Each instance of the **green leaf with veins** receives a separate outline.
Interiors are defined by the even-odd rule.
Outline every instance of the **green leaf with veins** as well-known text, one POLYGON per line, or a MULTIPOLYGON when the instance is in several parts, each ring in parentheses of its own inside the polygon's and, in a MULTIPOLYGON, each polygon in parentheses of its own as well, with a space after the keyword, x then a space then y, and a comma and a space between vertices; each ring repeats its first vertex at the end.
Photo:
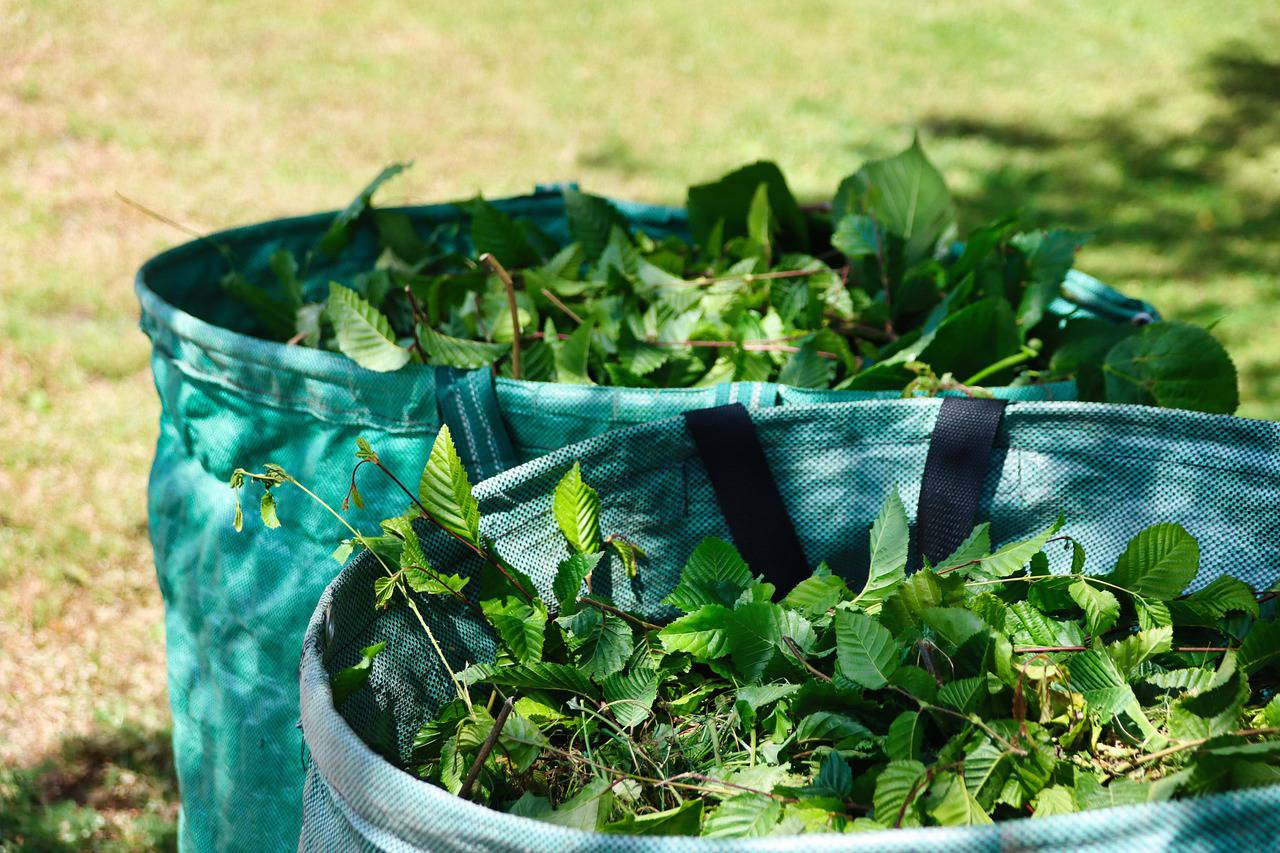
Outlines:
POLYGON ((909 526, 905 509, 895 489, 883 505, 871 529, 870 536, 870 566, 866 583, 855 599, 863 608, 874 612, 885 598, 905 580, 909 534, 909 526))
POLYGON ((1239 404, 1236 369, 1230 357, 1217 340, 1205 329, 1187 323, 1168 321, 1146 325, 1135 334, 1121 340, 1109 351, 1103 366, 1107 402, 1162 406, 1214 413, 1232 414, 1239 404))
POLYGON ((837 673, 867 688, 876 689, 884 687, 890 677, 900 664, 897 648, 892 635, 884 626, 870 617, 854 611, 843 610, 836 613, 834 622, 836 635, 837 673))
POLYGON ((1178 595, 1195 577, 1199 568, 1199 548, 1194 538, 1178 524, 1164 523, 1147 528, 1132 539, 1118 560, 1112 572, 1104 578, 1108 581, 1139 596, 1167 601, 1178 595))
POLYGON ((480 547, 479 524, 480 518, 478 504, 473 496, 470 483, 447 426, 442 426, 435 440, 427 463, 422 472, 419 487, 419 499, 437 524, 469 544, 480 547))
POLYGON ((331 281, 324 315, 333 326, 338 347, 343 354, 368 370, 385 372, 397 370, 409 362, 410 354, 408 350, 398 345, 388 319, 353 290, 331 281))
POLYGON ((387 647, 387 641, 382 641, 361 649, 361 659, 355 664, 337 671, 331 676, 330 683, 334 708, 341 708, 348 698, 367 683, 372 671, 373 660, 387 647))
POLYGON ((553 499, 553 513, 557 523, 572 549, 581 554, 592 554, 601 550, 601 540, 599 519, 601 502, 598 492, 583 481, 580 464, 576 462, 555 487, 553 499))
POLYGON ((750 570, 733 545, 714 537, 707 537, 696 547, 684 567, 677 585, 663 601, 689 614, 707 604, 719 604, 731 608, 753 580, 750 570))

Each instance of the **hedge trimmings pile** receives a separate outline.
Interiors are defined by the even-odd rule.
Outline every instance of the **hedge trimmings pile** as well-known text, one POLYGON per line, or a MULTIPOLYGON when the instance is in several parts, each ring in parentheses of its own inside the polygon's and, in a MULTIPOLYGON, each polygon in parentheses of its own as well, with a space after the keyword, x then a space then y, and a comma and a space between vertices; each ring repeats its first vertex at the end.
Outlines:
MULTIPOLYGON (((567 545, 548 600, 480 534, 478 506, 446 428, 438 436, 410 512, 384 523, 384 535, 352 540, 371 549, 386 571, 376 584, 378 606, 408 606, 426 632, 457 693, 418 731, 409 770, 450 792, 511 813, 596 832, 727 837, 973 824, 1185 797, 1280 782, 1280 698, 1273 697, 1280 651, 1274 596, 1223 576, 1191 595, 1183 592, 1198 572, 1198 543, 1178 524, 1160 524, 1138 533, 1108 573, 1091 575, 1084 550, 1055 524, 1028 540, 994 547, 983 524, 950 557, 907 576, 908 520, 898 495, 891 494, 871 528, 868 577, 852 587, 822 566, 791 590, 778 590, 756 577, 729 543, 709 537, 693 551, 661 611, 629 613, 591 589, 592 574, 609 558, 643 574, 644 556, 621 531, 602 536, 599 497, 574 465, 549 500, 567 545), (499 652, 492 663, 449 662, 422 614, 423 595, 460 598, 495 633, 499 652), (485 566, 473 578, 430 565, 413 521, 435 523, 478 555, 485 566)), ((365 649, 361 663, 333 675, 337 706, 366 683, 381 644, 365 649)), ((296 481, 279 467, 260 474, 236 472, 235 488, 250 476, 266 485, 263 521, 277 524, 271 488, 296 481)), ((391 474, 363 441, 357 457, 391 474)))
POLYGON ((251 282, 224 246, 232 267, 221 283, 254 311, 263 333, 280 341, 340 351, 370 370, 390 371, 414 362, 471 369, 494 364, 501 375, 540 381, 661 388, 703 386, 728 381, 774 381, 800 387, 933 393, 947 387, 982 394, 981 386, 1076 378, 1083 398, 1231 413, 1238 403, 1234 365, 1206 330, 1180 322, 1124 327, 1093 318, 1062 321, 1047 312, 1087 235, 1062 230, 1026 231, 1012 215, 975 229, 957 243, 952 200, 939 173, 916 144, 894 157, 869 162, 841 183, 828 207, 799 206, 776 165, 762 161, 742 168, 715 182, 689 188, 687 204, 692 243, 633 230, 609 201, 568 188, 563 191, 571 242, 563 246, 528 219, 514 219, 480 198, 459 206, 466 219, 422 234, 404 211, 372 208, 374 191, 405 167, 387 167, 336 219, 315 246, 300 258, 283 249, 270 258, 268 278, 251 282), (342 256, 365 226, 377 236, 377 261, 366 271, 332 282, 323 269, 342 256))

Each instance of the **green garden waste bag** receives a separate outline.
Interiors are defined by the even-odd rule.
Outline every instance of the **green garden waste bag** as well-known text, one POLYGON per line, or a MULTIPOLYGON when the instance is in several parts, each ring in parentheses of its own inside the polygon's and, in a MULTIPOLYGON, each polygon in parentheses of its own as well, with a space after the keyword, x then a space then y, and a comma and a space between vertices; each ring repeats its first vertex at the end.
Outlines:
MULTIPOLYGON (((229 268, 222 251, 230 250, 249 277, 267 275, 269 256, 282 247, 303 255, 328 228, 333 212, 224 231, 163 253, 145 264, 136 277, 144 330, 153 342, 152 369, 162 405, 158 445, 149 485, 149 523, 165 610, 168 671, 176 765, 183 806, 180 840, 185 850, 277 850, 296 844, 303 771, 297 721, 297 652, 314 602, 339 567, 326 557, 344 533, 338 522, 298 500, 289 502, 290 525, 269 532, 254 524, 238 535, 232 528, 232 498, 226 484, 233 469, 277 462, 335 505, 347 489, 344 464, 358 435, 373 442, 393 469, 420 469, 440 423, 449 423, 473 478, 479 480, 575 441, 692 409, 738 401, 755 408, 897 395, 796 389, 765 383, 736 383, 713 388, 660 390, 556 385, 494 378, 487 369, 468 373, 416 365, 389 374, 366 371, 341 355, 253 338, 255 323, 247 307, 223 293, 218 281, 229 268)), ((1129 323, 1153 318, 1155 310, 1073 270, 1051 310, 1060 316, 1091 316, 1129 323)), ((553 237, 568 239, 561 191, 546 187, 532 195, 495 202, 507 214, 531 217, 553 237)), ((373 234, 362 231, 336 261, 315 264, 305 284, 316 289, 370 267, 377 247, 373 234)), ((685 232, 685 215, 680 209, 614 202, 632 225, 656 237, 685 232)), ((996 396, 1017 400, 1074 398, 1073 383, 996 389, 996 396)), ((402 209, 422 226, 460 221, 464 215, 454 204, 402 209)), ((394 508, 373 500, 364 511, 352 510, 352 522, 369 529, 394 508)))
MULTIPOLYGON (((404 765, 419 727, 454 693, 448 676, 402 599, 381 612, 374 607, 374 581, 382 569, 366 552, 352 560, 319 599, 304 640, 300 677, 301 717, 308 765, 300 849, 430 851, 651 851, 655 853, 710 853, 714 851, 998 851, 1091 850, 1121 853, 1154 849, 1220 851, 1275 849, 1280 823, 1280 785, 1192 799, 1005 822, 985 827, 910 829, 727 841, 595 834, 489 810, 410 776, 366 744, 377 744, 404 765), (384 640, 389 644, 373 661, 369 681, 335 710, 329 685, 332 674, 360 660, 362 648, 384 640)), ((978 519, 991 522, 992 543, 1027 538, 1063 512, 1068 534, 1108 566, 1136 533, 1156 522, 1178 522, 1200 543, 1200 570, 1192 590, 1227 572, 1260 589, 1269 587, 1280 569, 1280 424, 1172 410, 1084 403, 1011 402, 1005 407, 973 482, 978 519)), ((592 581, 620 607, 657 621, 675 612, 659 602, 673 588, 687 556, 707 535, 734 539, 684 417, 606 433, 508 471, 476 486, 483 535, 553 603, 552 575, 565 550, 552 513, 552 488, 576 461, 602 495, 601 530, 622 531, 648 554, 633 582, 616 560, 597 566, 592 581)), ((834 573, 855 576, 867 563, 868 528, 886 494, 896 487, 907 507, 916 507, 935 425, 943 408, 989 401, 899 400, 766 409, 749 412, 774 481, 810 564, 826 561, 834 573)), ((489 630, 466 604, 439 595, 419 605, 451 665, 492 660, 496 646, 489 630)), ((422 523, 416 527, 429 563, 467 577, 481 568, 475 556, 436 528, 422 523)))

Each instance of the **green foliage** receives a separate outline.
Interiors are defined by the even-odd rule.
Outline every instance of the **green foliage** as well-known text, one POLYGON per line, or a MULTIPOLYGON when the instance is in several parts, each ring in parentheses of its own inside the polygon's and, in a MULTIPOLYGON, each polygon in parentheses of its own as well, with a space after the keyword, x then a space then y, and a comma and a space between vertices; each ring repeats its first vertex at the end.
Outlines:
MULTIPOLYGON (((496 808, 566 826, 615 833, 744 838, 786 833, 928 826, 974 826, 1031 815, 1039 817, 1280 782, 1280 701, 1272 698, 1280 646, 1280 624, 1245 583, 1222 577, 1191 595, 1181 595, 1198 568, 1198 545, 1182 527, 1162 523, 1137 533, 1107 576, 1086 576, 1084 549, 1069 539, 1069 568, 1046 551, 1063 525, 1061 518, 1035 536, 993 548, 985 524, 936 567, 905 575, 909 530, 901 500, 891 492, 871 527, 868 581, 856 592, 824 565, 788 591, 761 581, 730 542, 708 537, 695 548, 657 613, 627 611, 591 585, 592 574, 605 557, 598 521, 600 498, 575 464, 555 486, 550 509, 570 551, 540 589, 479 535, 479 512, 444 429, 423 472, 422 506, 382 524, 390 541, 356 540, 395 559, 375 584, 375 605, 418 610, 418 596, 446 595, 472 606, 497 645, 492 662, 446 662, 459 695, 436 710, 416 735, 409 770, 455 794, 474 776, 466 796, 496 808), (464 571, 445 577, 429 564, 422 518, 467 544, 479 562, 477 583, 464 571), (512 706, 499 731, 496 707, 512 706)), ((333 679, 338 703, 365 684, 379 645, 333 679)), ((261 476, 238 471, 237 489, 250 477, 272 488, 292 479, 276 468, 261 476)), ((374 448, 361 443, 358 460, 379 464, 374 448)))
POLYGON ((371 674, 373 661, 387 646, 386 642, 382 641, 363 648, 361 652, 361 659, 355 664, 335 672, 331 678, 331 687, 334 706, 340 708, 350 696, 366 684, 371 674))
POLYGON ((699 387, 727 381, 773 381, 806 388, 875 389, 925 395, 977 385, 1076 379, 1083 398, 1232 412, 1238 401, 1235 369, 1225 351, 1205 329, 1167 321, 1140 328, 1080 317, 1062 327, 1048 314, 1087 235, 1068 231, 1026 229, 1011 215, 959 235, 955 226, 953 200, 943 177, 915 140, 904 152, 868 163, 840 183, 828 214, 800 207, 776 164, 760 161, 688 190, 690 242, 672 237, 659 240, 631 227, 610 201, 573 189, 562 190, 569 243, 558 242, 531 221, 478 198, 460 205, 470 246, 459 246, 456 225, 426 229, 401 212, 375 210, 370 199, 380 185, 404 169, 390 166, 339 215, 314 251, 300 260, 284 249, 272 255, 260 282, 235 269, 222 278, 223 289, 252 310, 266 336, 337 351, 372 370, 389 372, 415 362, 471 370, 493 364, 500 375, 514 375, 513 344, 520 335, 521 379, 658 388, 699 387), (376 261, 370 266, 342 257, 363 228, 377 240, 376 261), (513 292, 477 258, 491 254, 515 280, 513 292), (342 271, 322 301, 307 302, 307 294, 322 291, 327 270, 342 271))

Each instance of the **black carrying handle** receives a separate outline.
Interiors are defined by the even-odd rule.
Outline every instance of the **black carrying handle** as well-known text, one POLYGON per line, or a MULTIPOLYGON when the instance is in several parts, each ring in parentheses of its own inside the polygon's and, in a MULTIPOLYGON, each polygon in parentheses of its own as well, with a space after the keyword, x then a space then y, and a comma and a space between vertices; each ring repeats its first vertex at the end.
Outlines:
POLYGON ((754 572, 761 573, 782 595, 810 574, 800 542, 780 494, 747 409, 740 402, 722 406, 683 412, 685 421, 706 469, 718 503, 738 551, 754 572))
POLYGON ((911 559, 910 571, 918 569, 925 557, 934 565, 951 554, 971 533, 976 520, 978 505, 991 454, 1007 401, 987 398, 944 398, 931 436, 917 505, 916 540, 911 559))

